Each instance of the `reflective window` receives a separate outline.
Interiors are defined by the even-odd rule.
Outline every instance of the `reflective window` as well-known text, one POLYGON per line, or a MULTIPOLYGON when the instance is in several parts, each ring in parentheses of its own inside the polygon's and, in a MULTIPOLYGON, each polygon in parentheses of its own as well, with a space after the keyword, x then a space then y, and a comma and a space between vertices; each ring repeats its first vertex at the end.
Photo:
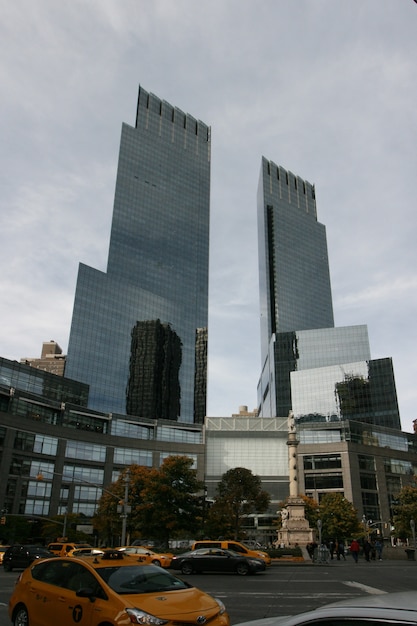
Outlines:
POLYGON ((71 482, 84 481, 94 484, 99 485, 103 485, 104 475, 104 471, 103 469, 78 466, 65 465, 63 471, 63 479, 71 482))
POLYGON ((303 457, 305 470, 316 469, 323 469, 340 468, 342 467, 340 455, 311 455, 303 457))
POLYGON ((66 457, 70 458, 87 460, 94 461, 100 461, 104 462, 106 458, 106 447, 100 445, 88 443, 80 441, 74 441, 68 440, 66 446, 66 457))
POLYGON ((145 440, 152 440, 154 437, 154 427, 152 426, 147 427, 140 424, 120 419, 113 419, 111 423, 111 434, 117 436, 121 436, 145 440))
POLYGON ((384 468, 386 473, 414 475, 416 473, 415 468, 410 461, 408 461, 397 459, 390 459, 386 458, 384 461, 384 468))
POLYGON ((160 441, 173 441, 178 442, 198 444, 203 443, 203 434, 201 430, 198 431, 172 427, 166 427, 162 426, 158 428, 157 435, 157 439, 160 441))
POLYGON ((58 443, 58 439, 56 438, 38 434, 34 434, 20 431, 16 433, 14 445, 15 449, 30 451, 47 455, 56 455, 58 443))
POLYGON ((151 467, 152 465, 152 451, 148 450, 142 450, 123 448, 114 448, 114 464, 129 465, 134 464, 151 467))

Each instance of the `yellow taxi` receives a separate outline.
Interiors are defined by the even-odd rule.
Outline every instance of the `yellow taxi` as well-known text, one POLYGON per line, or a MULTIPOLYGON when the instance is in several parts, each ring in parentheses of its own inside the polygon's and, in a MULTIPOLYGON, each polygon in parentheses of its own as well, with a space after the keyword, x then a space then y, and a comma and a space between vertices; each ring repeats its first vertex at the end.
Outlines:
POLYGON ((63 626, 110 626, 129 626, 136 623, 145 626, 175 626, 181 625, 198 626, 208 623, 212 626, 230 626, 230 618, 221 600, 213 597, 174 576, 161 567, 145 564, 116 550, 108 550, 103 555, 78 557, 61 557, 42 560, 28 567, 20 574, 8 605, 9 616, 14 626, 49 626, 54 623, 63 626))
POLYGON ((172 559, 174 555, 170 553, 158 553, 147 547, 143 546, 126 546, 122 547, 118 547, 117 550, 121 551, 129 555, 134 555, 146 557, 143 561, 166 568, 170 567, 172 559))
POLYGON ((0 545, 0 564, 2 564, 5 551, 11 546, 7 545, 0 545))

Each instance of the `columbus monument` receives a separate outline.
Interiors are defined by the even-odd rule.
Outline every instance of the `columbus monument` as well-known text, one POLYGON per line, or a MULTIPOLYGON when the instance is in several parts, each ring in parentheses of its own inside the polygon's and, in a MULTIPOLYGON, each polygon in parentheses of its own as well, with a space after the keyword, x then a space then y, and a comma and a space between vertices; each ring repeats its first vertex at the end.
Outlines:
POLYGON ((303 499, 299 496, 298 481, 297 456, 297 447, 299 443, 297 439, 294 416, 291 410, 288 417, 288 437, 287 444, 288 448, 289 470, 289 495, 286 508, 282 509, 281 514, 282 525, 278 532, 277 544, 292 548, 296 545, 305 546, 314 540, 314 531, 309 527, 309 523, 305 518, 305 504, 303 499))

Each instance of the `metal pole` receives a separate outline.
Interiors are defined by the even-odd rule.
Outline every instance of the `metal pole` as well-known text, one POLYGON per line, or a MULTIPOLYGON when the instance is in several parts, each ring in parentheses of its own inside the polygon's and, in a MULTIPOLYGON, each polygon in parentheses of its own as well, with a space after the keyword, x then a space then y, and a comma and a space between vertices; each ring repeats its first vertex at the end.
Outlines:
POLYGON ((317 526, 319 533, 319 546, 321 546, 322 542, 322 523, 321 519, 318 519, 317 522, 317 526))
POLYGON ((128 504, 128 493, 129 489, 130 473, 128 468, 125 475, 125 489, 123 506, 122 521, 122 526, 121 545, 125 547, 126 535, 127 518, 128 504))

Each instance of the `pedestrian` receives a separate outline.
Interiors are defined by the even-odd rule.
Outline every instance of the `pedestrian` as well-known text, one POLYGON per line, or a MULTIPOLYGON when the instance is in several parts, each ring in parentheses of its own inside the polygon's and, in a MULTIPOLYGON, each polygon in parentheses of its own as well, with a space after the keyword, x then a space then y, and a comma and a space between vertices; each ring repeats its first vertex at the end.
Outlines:
POLYGON ((370 562, 370 556, 372 547, 371 546, 370 542, 366 539, 363 546, 364 553, 366 561, 370 562))
POLYGON ((358 558, 360 547, 360 546, 357 540, 355 539, 353 539, 350 546, 350 551, 355 562, 356 563, 358 563, 358 558))
POLYGON ((343 540, 339 540, 337 543, 337 560, 341 560, 340 559, 342 556, 343 560, 346 560, 345 553, 345 546, 343 540))
POLYGON ((334 554, 336 547, 335 541, 332 538, 329 543, 329 547, 330 557, 332 561, 334 558, 334 554))
POLYGON ((375 543, 375 547, 378 560, 382 560, 383 543, 378 538, 375 543))

